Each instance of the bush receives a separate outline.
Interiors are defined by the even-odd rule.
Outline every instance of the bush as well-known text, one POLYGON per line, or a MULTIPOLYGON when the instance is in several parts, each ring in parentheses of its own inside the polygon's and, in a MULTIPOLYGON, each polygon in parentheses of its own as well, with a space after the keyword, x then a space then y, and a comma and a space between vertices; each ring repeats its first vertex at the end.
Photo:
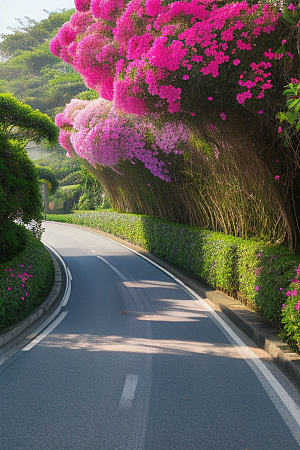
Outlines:
POLYGON ((25 232, 26 238, 25 248, 15 257, 11 260, 0 264, 0 329, 10 326, 25 318, 46 299, 52 289, 54 278, 54 270, 52 260, 50 255, 41 242, 28 231, 22 228, 25 232))
POLYGON ((47 219, 97 228, 133 243, 162 258, 187 270, 211 285, 240 300, 280 327, 281 323, 281 307, 285 299, 285 292, 300 259, 300 255, 293 256, 285 247, 278 245, 271 245, 263 242, 243 239, 194 227, 174 223, 157 218, 112 212, 96 212, 94 213, 81 213, 59 216, 55 215, 47 216, 47 219))
POLYGON ((25 227, 16 224, 16 223, 9 221, 5 221, 3 225, 1 232, 2 235, 1 242, 0 264, 15 257, 19 252, 23 250, 26 244, 27 240, 27 233, 25 227))

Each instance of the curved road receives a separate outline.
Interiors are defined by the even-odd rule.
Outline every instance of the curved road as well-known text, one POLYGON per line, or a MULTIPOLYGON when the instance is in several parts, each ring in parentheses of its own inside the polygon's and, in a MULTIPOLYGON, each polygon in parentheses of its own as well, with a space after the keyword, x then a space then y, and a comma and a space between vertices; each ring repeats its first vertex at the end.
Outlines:
POLYGON ((73 226, 45 222, 46 231, 42 239, 60 253, 72 273, 72 286, 69 300, 52 326, 47 328, 43 338, 24 348, 3 367, 0 378, 1 450, 246 450, 300 450, 300 405, 298 393, 262 351, 244 345, 240 339, 247 340, 230 322, 192 294, 161 270, 128 249, 95 233, 73 226))

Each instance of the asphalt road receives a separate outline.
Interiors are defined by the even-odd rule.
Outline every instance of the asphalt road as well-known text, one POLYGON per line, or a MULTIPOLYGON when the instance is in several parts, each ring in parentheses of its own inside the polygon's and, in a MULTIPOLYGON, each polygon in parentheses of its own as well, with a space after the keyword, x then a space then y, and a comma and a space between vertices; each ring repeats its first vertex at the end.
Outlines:
POLYGON ((193 295, 165 273, 128 249, 99 235, 76 227, 47 222, 43 239, 60 253, 73 276, 70 299, 44 338, 18 352, 13 359, 7 361, 0 374, 1 450, 246 450, 300 450, 300 403, 298 393, 262 351, 258 351, 228 320, 193 295))

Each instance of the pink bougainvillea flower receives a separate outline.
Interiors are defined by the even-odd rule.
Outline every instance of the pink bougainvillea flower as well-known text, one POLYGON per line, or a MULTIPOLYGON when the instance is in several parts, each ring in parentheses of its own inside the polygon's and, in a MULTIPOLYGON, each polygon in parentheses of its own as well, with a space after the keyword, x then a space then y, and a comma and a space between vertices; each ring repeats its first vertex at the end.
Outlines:
POLYGON ((288 10, 293 11, 297 10, 296 9, 295 5, 292 3, 290 3, 288 7, 288 10))
POLYGON ((285 309, 286 305, 284 304, 282 304, 282 310, 285 309))
POLYGON ((189 79, 189 76, 187 75, 183 75, 183 80, 185 80, 189 79))
POLYGON ((191 116, 195 116, 195 113, 193 112, 191 112, 191 116))
POLYGON ((283 45, 286 43, 286 39, 283 39, 281 42, 282 46, 283 45))
POLYGON ((8 291, 11 291, 11 287, 8 287, 8 291))
POLYGON ((281 133, 282 131, 282 127, 280 125, 278 128, 278 133, 281 133))
POLYGON ((256 286, 255 289, 257 291, 259 291, 260 287, 258 286, 256 286))
POLYGON ((300 304, 298 301, 296 305, 295 304, 295 309, 298 310, 300 309, 300 304))
POLYGON ((21 297, 21 300, 24 300, 24 297, 21 297))
POLYGON ((208 97, 208 100, 211 101, 213 100, 213 97, 209 96, 211 97, 208 97))
POLYGON ((260 110, 259 109, 258 114, 263 114, 265 112, 262 110, 260 110))
POLYGON ((224 113, 220 113, 220 115, 221 119, 225 121, 226 119, 226 114, 224 113))
POLYGON ((295 288, 292 292, 292 296, 296 297, 298 292, 297 291, 295 288))
POLYGON ((289 296, 287 297, 291 296, 291 291, 287 291, 286 294, 286 296, 289 296))
POLYGON ((233 62, 234 65, 236 66, 240 64, 242 62, 238 59, 235 59, 233 62))
POLYGON ((292 59, 293 59, 294 55, 289 52, 286 52, 287 55, 292 59))
POLYGON ((279 180, 280 176, 281 175, 275 175, 275 180, 279 180))
POLYGON ((282 291, 283 289, 284 288, 280 287, 279 290, 282 291))

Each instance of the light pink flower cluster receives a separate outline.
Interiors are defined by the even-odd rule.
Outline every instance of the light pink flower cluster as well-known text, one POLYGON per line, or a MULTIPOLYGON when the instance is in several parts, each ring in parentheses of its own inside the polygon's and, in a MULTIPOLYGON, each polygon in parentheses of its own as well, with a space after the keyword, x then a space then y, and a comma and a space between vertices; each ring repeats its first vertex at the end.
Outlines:
MULTIPOLYGON (((189 71, 196 68, 198 73, 215 77, 219 75, 220 66, 230 62, 236 66, 241 63, 236 54, 252 50, 255 39, 263 33, 269 33, 274 30, 280 13, 270 4, 249 5, 246 1, 219 6, 217 0, 193 0, 175 1, 163 6, 161 0, 132 0, 128 2, 121 0, 75 0, 76 11, 68 23, 64 24, 50 44, 51 52, 73 66, 82 76, 87 86, 96 90, 102 98, 114 101, 116 107, 127 113, 141 115, 145 114, 156 107, 166 107, 170 113, 180 112, 181 88, 176 86, 176 75, 179 70, 181 79, 190 80, 189 71)), ((272 64, 267 61, 263 61, 252 67, 252 78, 244 82, 241 77, 240 85, 247 90, 238 95, 237 102, 242 103, 252 96, 251 89, 260 85, 261 91, 256 98, 262 98, 266 89, 272 88, 270 77, 265 71, 272 64)), ((263 56, 267 59, 278 59, 278 55, 269 51, 263 56)))
POLYGON ((161 129, 148 121, 136 118, 136 116, 125 115, 117 111, 112 102, 100 98, 93 101, 86 101, 73 99, 66 107, 64 111, 56 116, 56 125, 61 128, 59 142, 67 151, 68 156, 78 155, 87 160, 94 166, 100 165, 114 167, 122 159, 127 159, 134 163, 136 159, 141 161, 152 174, 166 181, 170 181, 170 177, 164 161, 160 158, 158 154, 182 153, 179 149, 183 142, 187 143, 191 137, 188 127, 181 123, 166 123, 161 129))

